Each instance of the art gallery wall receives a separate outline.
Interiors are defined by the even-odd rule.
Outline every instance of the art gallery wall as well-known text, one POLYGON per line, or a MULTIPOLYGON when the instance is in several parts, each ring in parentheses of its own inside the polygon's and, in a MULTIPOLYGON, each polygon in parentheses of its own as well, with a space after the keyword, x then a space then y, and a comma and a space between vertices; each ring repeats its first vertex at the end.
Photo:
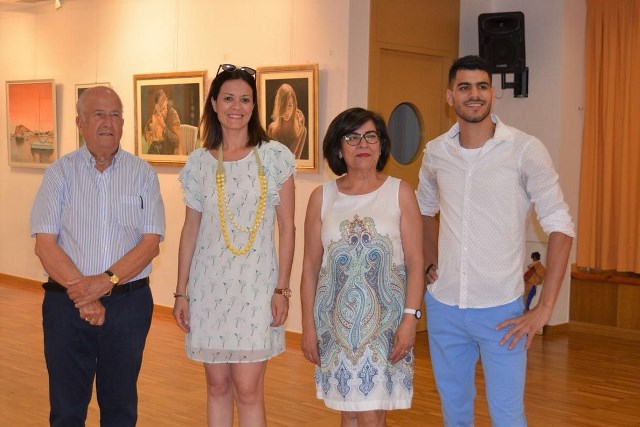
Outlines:
MULTIPOLYGON (((282 0, 233 2, 212 0, 84 0, 65 2, 63 8, 43 7, 24 13, 0 13, 0 78, 3 82, 1 92, 0 123, 6 123, 5 80, 55 78, 57 84, 59 141, 62 155, 75 149, 75 83, 109 82, 122 98, 125 108, 125 123, 122 148, 134 152, 133 74, 207 70, 209 83, 221 62, 253 67, 313 63, 320 63, 319 129, 323 130, 334 116, 349 105, 366 105, 368 54, 368 1, 300 1, 282 0)), ((5 143, 0 154, 0 189, 3 201, 0 210, 0 233, 6 237, 0 247, 0 272, 36 280, 45 279, 39 261, 33 254, 33 240, 29 236, 28 218, 32 202, 43 175, 43 169, 8 168, 5 143)), ((151 278, 155 303, 173 306, 179 236, 184 216, 182 192, 177 179, 180 167, 156 166, 166 209, 167 229, 151 278)), ((319 174, 296 174, 297 204, 296 208, 297 246, 292 286, 296 294, 291 314, 291 323, 300 325, 298 293, 303 244, 302 233, 306 202, 311 191, 328 178, 322 166, 319 174)), ((0 140, 6 141, 5 125, 0 140)))
MULTIPOLYGON (((32 202, 43 175, 43 170, 7 166, 6 99, 4 81, 51 78, 57 81, 58 131, 61 155, 75 149, 75 84, 107 82, 121 95, 125 108, 125 125, 122 148, 134 152, 133 93, 133 74, 208 70, 209 82, 221 62, 252 67, 312 63, 320 64, 319 105, 319 142, 332 118, 347 107, 367 105, 367 92, 369 0, 246 0, 235 2, 216 0, 67 0, 57 12, 52 6, 42 6, 23 12, 0 12, 0 233, 0 273, 36 280, 44 280, 41 265, 33 253, 33 240, 29 236, 28 220, 32 202)), ((573 214, 577 213, 577 173, 576 157, 579 153, 581 122, 572 130, 563 126, 564 119, 577 120, 564 113, 574 108, 576 93, 567 91, 582 87, 582 81, 570 72, 568 60, 580 58, 567 43, 582 40, 584 31, 579 14, 584 12, 584 0, 496 1, 461 0, 461 54, 477 53, 477 13, 520 9, 527 15, 527 35, 540 44, 528 49, 528 62, 533 72, 528 99, 514 101, 508 93, 495 106, 507 122, 541 136, 557 163, 573 214), (548 118, 548 108, 562 116, 541 124, 539 117, 548 118), (561 15, 549 20, 547 10, 561 15)), ((184 216, 181 190, 177 178, 180 168, 175 166, 157 166, 167 217, 166 239, 156 260, 151 278, 155 303, 168 306, 173 305, 179 235, 184 216)), ((308 196, 315 187, 333 177, 322 163, 318 174, 296 174, 296 251, 291 283, 294 293, 287 328, 300 332, 299 282, 303 249, 303 222, 308 196)), ((568 286, 564 288, 565 295, 551 323, 563 323, 568 319, 568 286)))

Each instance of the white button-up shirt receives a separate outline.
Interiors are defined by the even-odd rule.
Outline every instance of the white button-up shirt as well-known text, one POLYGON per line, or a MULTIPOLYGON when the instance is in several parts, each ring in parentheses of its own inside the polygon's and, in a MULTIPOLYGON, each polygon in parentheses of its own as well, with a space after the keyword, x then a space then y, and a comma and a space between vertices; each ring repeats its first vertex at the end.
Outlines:
MULTIPOLYGON (((137 245, 145 233, 158 234, 163 241, 165 229, 165 214, 156 173, 144 160, 120 149, 115 155, 111 165, 101 173, 95 167, 95 159, 85 146, 64 156, 50 166, 46 171, 31 212, 30 226, 32 236, 38 233, 54 234, 58 236, 57 242, 83 275, 92 275, 102 273, 137 245)), ((132 281, 149 276, 152 267, 149 263, 132 281)))
POLYGON ((493 307, 509 303, 520 297, 523 292, 523 267, 525 260, 525 223, 532 202, 539 221, 545 233, 558 232, 574 237, 574 227, 558 183, 558 175, 546 148, 538 139, 503 123, 493 114, 492 119, 496 125, 494 136, 481 147, 477 156, 464 160, 459 142, 459 127, 457 123, 446 133, 427 144, 419 177, 420 181, 417 194, 422 215, 433 216, 440 212, 438 279, 428 287, 432 295, 440 302, 465 308, 480 308, 493 307))

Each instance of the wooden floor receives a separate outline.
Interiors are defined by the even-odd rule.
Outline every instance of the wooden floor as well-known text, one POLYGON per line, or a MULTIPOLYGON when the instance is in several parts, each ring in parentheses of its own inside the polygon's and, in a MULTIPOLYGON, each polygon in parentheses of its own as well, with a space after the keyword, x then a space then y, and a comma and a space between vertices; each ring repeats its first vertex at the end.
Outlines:
MULTIPOLYGON (((536 338, 529 355, 526 398, 527 417, 530 426, 640 426, 640 340, 637 335, 616 333, 585 333, 589 328, 569 327, 536 338)), ((41 316, 42 290, 32 284, 0 275, 0 426, 48 426, 48 404, 47 375, 43 355, 41 316)), ((184 353, 183 336, 166 310, 156 310, 147 344, 139 385, 139 427, 206 426, 203 366, 187 359, 184 353)), ((266 401, 269 426, 339 426, 339 414, 327 408, 314 397, 313 366, 302 357, 297 334, 289 334, 287 352, 269 362, 266 381, 266 401)), ((425 333, 419 333, 416 349, 415 393, 412 410, 392 411, 388 416, 388 426, 438 426, 443 424, 429 360, 425 333)), ((479 374, 477 382, 476 426, 489 426, 483 382, 479 374)), ((89 409, 88 426, 98 426, 98 410, 94 399, 89 409)))

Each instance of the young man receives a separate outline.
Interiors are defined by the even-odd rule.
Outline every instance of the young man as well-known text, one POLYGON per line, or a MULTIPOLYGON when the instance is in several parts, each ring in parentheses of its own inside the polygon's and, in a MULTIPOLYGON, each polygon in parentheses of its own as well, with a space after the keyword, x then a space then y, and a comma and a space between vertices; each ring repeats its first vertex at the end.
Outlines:
POLYGON ((558 183, 558 177, 546 148, 538 139, 502 123, 491 111, 494 94, 488 65, 476 55, 456 59, 450 70, 446 99, 457 115, 457 123, 446 133, 427 144, 421 169, 418 196, 424 224, 427 292, 426 299, 430 350, 435 378, 441 398, 446 426, 473 426, 475 388, 474 383, 475 367, 479 357, 482 361, 488 402, 493 426, 526 426, 523 401, 526 364, 526 354, 535 334, 550 319, 565 272, 574 231, 572 223, 558 183), (542 227, 549 236, 546 280, 538 306, 523 314, 523 288, 522 267, 525 257, 525 220, 532 201, 542 227), (440 212, 439 224, 434 216, 440 212))
POLYGON ((35 251, 49 277, 43 303, 44 350, 49 375, 50 413, 50 426, 84 426, 95 377, 101 427, 134 427, 137 419, 137 381, 147 334, 151 323, 153 303, 148 277, 151 271, 151 260, 158 254, 165 227, 164 209, 156 174, 147 162, 121 149, 120 142, 123 130, 122 103, 118 95, 109 87, 95 87, 84 92, 78 102, 76 123, 86 143, 83 147, 61 158, 47 169, 31 213, 31 233, 36 239, 35 251))

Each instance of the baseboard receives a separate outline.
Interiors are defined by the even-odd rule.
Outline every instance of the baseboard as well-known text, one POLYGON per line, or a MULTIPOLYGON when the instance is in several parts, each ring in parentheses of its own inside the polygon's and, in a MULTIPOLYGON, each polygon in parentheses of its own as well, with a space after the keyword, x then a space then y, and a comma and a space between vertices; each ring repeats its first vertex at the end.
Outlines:
POLYGON ((610 326, 601 325, 590 323, 574 321, 569 321, 568 327, 571 332, 575 332, 623 339, 636 341, 640 341, 640 331, 636 330, 610 326))
MULTIPOLYGON (((1 283, 23 289, 28 289, 38 291, 42 291, 42 284, 47 280, 45 279, 39 281, 6 274, 0 272, 0 283, 1 283)), ((173 312, 173 307, 170 307, 154 304, 154 315, 157 314, 161 316, 166 316, 173 317, 172 310, 173 312)))
POLYGON ((154 304, 154 315, 173 317, 173 307, 166 306, 154 304))
MULTIPOLYGON (((40 281, 10 275, 2 273, 0 273, 0 283, 1 283, 23 289, 28 289, 36 291, 43 291, 41 286, 44 280, 40 281)), ((154 316, 173 318, 173 307, 154 304, 154 316)), ((301 337, 301 333, 297 332, 285 331, 285 337, 288 346, 296 346, 300 349, 301 337)))
POLYGON ((42 283, 47 280, 36 281, 38 280, 22 278, 23 277, 14 276, 2 273, 0 273, 0 282, 5 283, 11 285, 16 285, 22 287, 37 289, 41 289, 42 283))
POLYGON ((557 335, 566 333, 569 329, 569 324, 567 323, 561 323, 563 324, 551 325, 545 325, 543 328, 543 335, 557 335))

